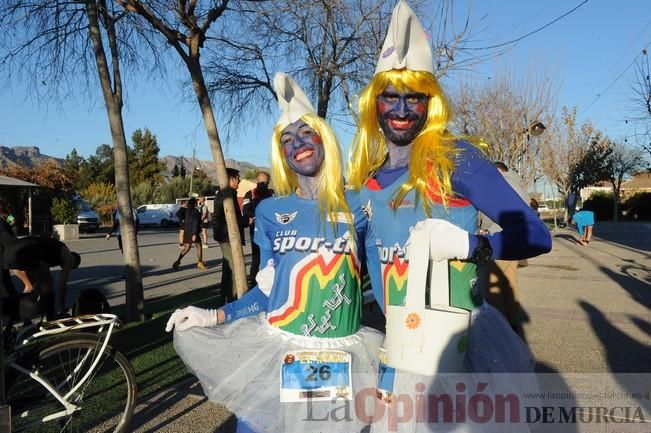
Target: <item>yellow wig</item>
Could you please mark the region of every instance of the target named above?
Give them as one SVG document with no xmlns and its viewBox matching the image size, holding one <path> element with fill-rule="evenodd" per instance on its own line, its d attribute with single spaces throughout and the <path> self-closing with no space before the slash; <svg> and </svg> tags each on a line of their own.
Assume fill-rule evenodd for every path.
<svg viewBox="0 0 651 433">
<path fill-rule="evenodd" d="M 413 141 L 409 164 L 409 178 L 396 192 L 396 201 L 400 202 L 409 191 L 415 188 L 427 215 L 433 202 L 430 194 L 439 195 L 444 204 L 452 193 L 451 174 L 455 166 L 454 159 L 457 151 L 453 142 L 457 139 L 445 129 L 451 115 L 447 100 L 434 75 L 428 72 L 405 70 L 391 70 L 376 74 L 368 86 L 364 89 L 359 98 L 359 123 L 351 151 L 348 172 L 349 183 L 356 189 L 360 189 L 368 178 L 384 163 L 387 155 L 387 146 L 377 118 L 377 97 L 391 84 L 400 92 L 408 90 L 425 94 L 429 97 L 426 122 L 422 130 Z M 432 190 L 432 185 L 438 186 L 438 190 Z"/>
<path fill-rule="evenodd" d="M 324 149 L 325 158 L 319 173 L 321 177 L 319 188 L 319 206 L 325 222 L 328 216 L 335 227 L 338 220 L 339 212 L 345 212 L 351 225 L 350 211 L 344 196 L 344 186 L 342 168 L 342 160 L 340 148 L 334 133 L 326 121 L 314 114 L 307 113 L 300 118 L 315 131 L 321 138 Z M 294 192 L 299 186 L 297 176 L 288 166 L 282 148 L 280 139 L 283 131 L 287 125 L 276 124 L 272 137 L 271 166 L 271 174 L 276 191 L 281 195 L 287 195 Z"/>
</svg>

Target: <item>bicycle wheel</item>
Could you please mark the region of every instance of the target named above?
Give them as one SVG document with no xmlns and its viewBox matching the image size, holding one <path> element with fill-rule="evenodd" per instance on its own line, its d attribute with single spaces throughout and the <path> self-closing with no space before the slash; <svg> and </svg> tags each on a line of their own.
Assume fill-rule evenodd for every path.
<svg viewBox="0 0 651 433">
<path fill-rule="evenodd" d="M 120 352 L 108 345 L 96 366 L 86 380 L 82 382 L 83 378 L 89 370 L 101 347 L 101 337 L 87 334 L 75 334 L 65 338 L 47 342 L 29 359 L 21 365 L 43 378 L 63 396 L 70 392 L 76 385 L 81 384 L 66 400 L 79 408 L 72 413 L 46 422 L 41 421 L 45 417 L 64 410 L 64 406 L 38 382 L 22 374 L 14 378 L 7 392 L 8 401 L 12 409 L 12 426 L 14 432 L 65 432 L 120 433 L 125 432 L 133 412 L 136 392 L 135 374 L 131 365 Z"/>
</svg>

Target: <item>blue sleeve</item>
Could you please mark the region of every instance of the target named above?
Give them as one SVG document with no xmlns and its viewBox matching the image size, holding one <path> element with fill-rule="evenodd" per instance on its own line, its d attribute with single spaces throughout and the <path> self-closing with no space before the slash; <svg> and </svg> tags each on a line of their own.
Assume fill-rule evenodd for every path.
<svg viewBox="0 0 651 433">
<path fill-rule="evenodd" d="M 452 187 L 456 193 L 472 203 L 476 208 L 502 227 L 502 231 L 488 236 L 489 241 L 493 250 L 493 259 L 517 260 L 536 256 L 551 251 L 551 237 L 548 230 L 540 218 L 518 195 L 511 187 L 493 164 L 484 157 L 477 148 L 466 142 L 459 142 L 458 146 L 462 151 L 457 158 L 455 171 L 452 177 Z M 469 257 L 479 244 L 478 237 L 474 234 L 470 234 L 469 251 Z"/>
<path fill-rule="evenodd" d="M 377 270 L 381 269 L 381 265 L 377 247 L 375 243 L 376 235 L 375 237 L 372 231 L 372 227 L 369 223 L 365 238 L 365 245 L 366 265 L 367 269 Z M 368 272 L 372 288 L 374 298 L 382 310 L 383 314 L 385 311 L 385 303 L 382 276 L 381 272 Z"/>
<path fill-rule="evenodd" d="M 257 286 L 249 291 L 240 299 L 226 305 L 223 308 L 225 315 L 225 323 L 229 323 L 242 318 L 251 316 L 267 311 L 269 300 L 268 296 Z M 269 260 L 273 258 L 271 248 L 271 244 L 266 236 L 265 223 L 264 217 L 257 219 L 260 207 L 256 211 L 256 217 L 255 232 L 254 236 L 256 244 L 260 247 L 260 259 L 261 267 L 265 267 Z"/>
<path fill-rule="evenodd" d="M 383 285 L 381 272 L 370 272 L 367 270 L 377 270 L 381 269 L 381 265 L 376 242 L 377 237 L 374 232 L 373 227 L 368 220 L 367 214 L 371 208 L 371 204 L 369 200 L 364 204 L 364 198 L 360 197 L 360 206 L 362 211 L 361 215 L 364 220 L 363 231 L 358 233 L 359 241 L 363 248 L 363 252 L 366 275 L 363 274 L 363 288 L 364 286 L 364 279 L 369 278 L 374 298 L 384 313 L 385 304 Z"/>
<path fill-rule="evenodd" d="M 225 323 L 230 323 L 236 320 L 258 314 L 265 311 L 268 303 L 268 297 L 256 286 L 250 290 L 241 298 L 222 307 L 225 314 Z"/>
</svg>

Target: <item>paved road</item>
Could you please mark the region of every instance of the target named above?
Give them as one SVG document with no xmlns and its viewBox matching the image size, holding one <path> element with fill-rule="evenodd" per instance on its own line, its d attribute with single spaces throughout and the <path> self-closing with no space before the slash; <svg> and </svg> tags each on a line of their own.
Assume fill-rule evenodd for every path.
<svg viewBox="0 0 651 433">
<path fill-rule="evenodd" d="M 651 391 L 651 275 L 651 224 L 618 224 L 600 223 L 595 230 L 596 238 L 589 247 L 576 243 L 576 234 L 568 230 L 560 230 L 554 234 L 554 245 L 551 253 L 529 261 L 529 266 L 520 270 L 522 304 L 529 317 L 525 327 L 527 340 L 538 362 L 538 372 L 580 373 L 591 389 L 627 391 L 635 387 L 631 384 L 647 383 Z M 135 432 L 191 432 L 195 433 L 232 432 L 232 417 L 220 406 L 206 401 L 197 382 L 190 381 L 159 394 L 140 404 L 134 422 Z M 219 248 L 211 247 L 207 253 L 208 271 L 200 271 L 192 266 L 197 260 L 190 254 L 179 272 L 171 272 L 170 266 L 178 250 L 175 244 L 175 232 L 145 231 L 139 237 L 142 246 L 141 258 L 145 272 L 145 288 L 147 297 L 213 284 L 219 277 Z M 73 242 L 71 246 L 83 254 L 83 267 L 75 277 L 74 286 L 101 284 L 113 297 L 113 302 L 121 302 L 120 255 L 115 242 L 96 237 Z M 651 432 L 651 424 L 616 424 L 600 423 L 573 426 L 568 432 Z M 651 420 L 648 399 L 631 402 L 643 408 L 647 420 Z M 596 402 L 576 402 L 585 406 Z"/>
<path fill-rule="evenodd" d="M 146 299 L 177 293 L 218 283 L 220 279 L 221 261 L 221 250 L 215 242 L 209 239 L 209 248 L 203 250 L 204 260 L 208 269 L 202 270 L 196 269 L 197 257 L 194 249 L 185 256 L 178 271 L 174 271 L 171 266 L 178 256 L 179 252 L 176 229 L 144 229 L 140 231 L 138 237 L 140 257 Z M 104 292 L 112 305 L 124 303 L 124 286 L 122 257 L 115 238 L 105 240 L 105 233 L 84 234 L 80 240 L 66 242 L 70 249 L 81 254 L 82 260 L 80 267 L 71 274 L 70 289 L 67 305 L 71 305 L 79 289 L 86 288 L 99 288 Z M 247 268 L 250 261 L 250 243 L 246 229 L 246 245 L 244 251 L 247 261 Z"/>
</svg>

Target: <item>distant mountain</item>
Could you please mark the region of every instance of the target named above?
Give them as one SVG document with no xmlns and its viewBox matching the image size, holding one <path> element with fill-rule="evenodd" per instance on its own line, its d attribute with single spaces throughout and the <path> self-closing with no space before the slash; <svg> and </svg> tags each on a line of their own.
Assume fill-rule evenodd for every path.
<svg viewBox="0 0 651 433">
<path fill-rule="evenodd" d="M 170 178 L 175 165 L 179 167 L 184 166 L 188 175 L 192 167 L 199 168 L 204 172 L 212 179 L 216 182 L 217 179 L 215 166 L 213 161 L 209 161 L 194 159 L 194 163 L 190 157 L 180 157 L 167 155 L 160 159 L 166 164 L 166 176 Z M 226 166 L 230 168 L 234 168 L 239 170 L 243 179 L 248 170 L 254 170 L 263 169 L 268 170 L 268 168 L 257 166 L 248 162 L 233 160 L 235 159 L 226 159 Z"/>
<path fill-rule="evenodd" d="M 18 146 L 10 147 L 0 146 L 0 168 L 6 168 L 15 165 L 21 165 L 30 167 L 44 163 L 51 160 L 55 161 L 60 167 L 63 163 L 63 159 L 41 154 L 40 149 L 34 146 Z"/>
<path fill-rule="evenodd" d="M 14 146 L 12 147 L 0 146 L 0 169 L 19 164 L 24 166 L 31 167 L 50 161 L 55 161 L 57 165 L 62 166 L 64 159 L 42 154 L 39 148 L 34 146 Z M 163 176 L 171 177 L 172 171 L 175 164 L 186 168 L 188 174 L 193 166 L 192 158 L 184 157 L 182 158 L 168 155 L 159 159 L 165 163 L 166 170 Z M 248 170 L 266 169 L 247 162 L 228 159 L 226 161 L 227 167 L 239 169 L 243 178 Z M 203 171 L 216 182 L 216 172 L 213 161 L 204 161 L 196 159 L 194 162 L 194 166 L 199 168 Z"/>
</svg>

